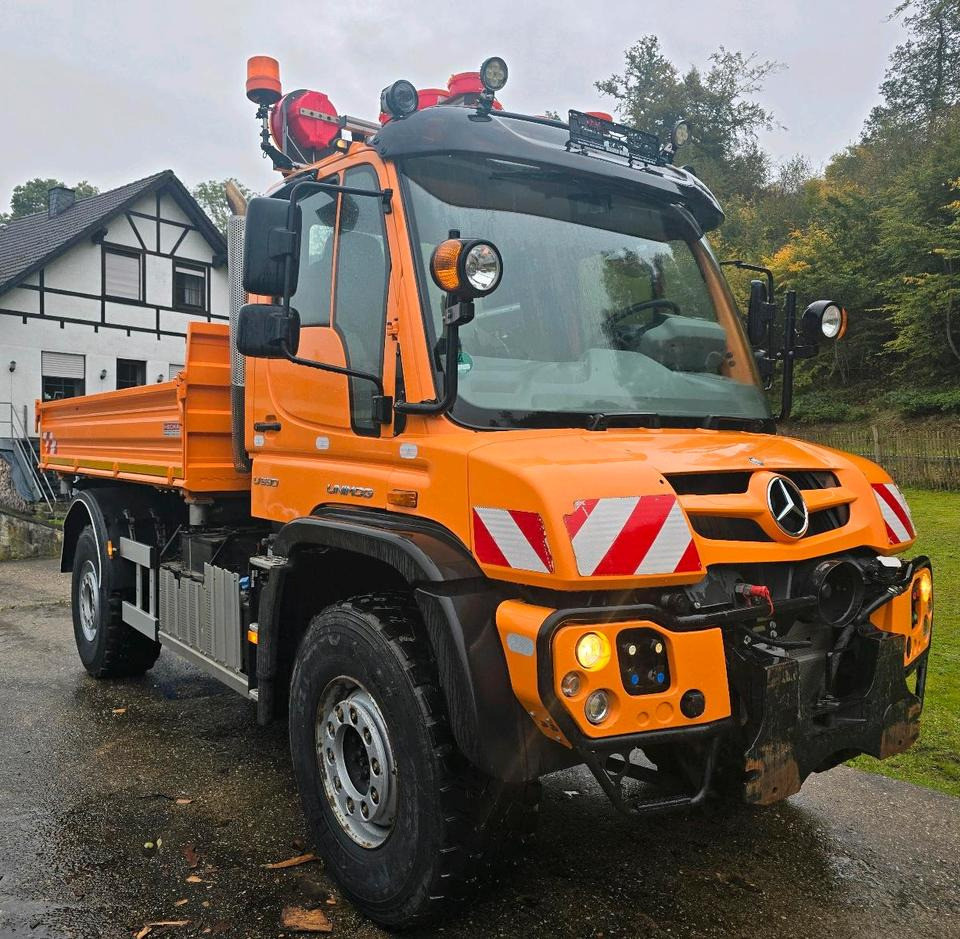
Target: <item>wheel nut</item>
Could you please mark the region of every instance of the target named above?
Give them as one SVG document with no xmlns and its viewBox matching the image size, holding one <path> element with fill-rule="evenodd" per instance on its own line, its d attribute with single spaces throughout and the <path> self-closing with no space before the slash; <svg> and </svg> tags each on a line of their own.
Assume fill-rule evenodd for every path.
<svg viewBox="0 0 960 939">
<path fill-rule="evenodd" d="M 365 727 L 363 729 L 363 738 L 365 742 L 369 745 L 372 741 L 372 736 L 370 732 L 369 728 Z"/>
<path fill-rule="evenodd" d="M 327 729 L 328 735 L 333 736 L 335 732 L 333 723 L 329 720 L 327 723 Z"/>
<path fill-rule="evenodd" d="M 337 791 L 340 791 L 342 788 L 342 784 L 339 777 L 334 777 L 334 786 Z"/>
<path fill-rule="evenodd" d="M 331 748 L 327 748 L 326 753 L 327 758 L 330 763 L 334 763 L 334 754 Z"/>
<path fill-rule="evenodd" d="M 343 722 L 344 719 L 342 707 L 338 704 L 335 708 L 335 714 L 338 721 Z"/>
<path fill-rule="evenodd" d="M 379 804 L 379 794 L 376 788 L 371 787 L 370 792 L 370 796 L 371 800 L 375 805 Z"/>
<path fill-rule="evenodd" d="M 350 813 L 354 813 L 355 804 L 351 797 L 347 797 L 346 802 L 347 811 Z"/>
<path fill-rule="evenodd" d="M 380 775 L 380 765 L 378 759 L 374 758 L 370 762 L 371 769 L 374 775 Z"/>
<path fill-rule="evenodd" d="M 369 810 L 367 805 L 365 801 L 361 801 L 361 814 L 365 819 L 369 817 Z"/>
<path fill-rule="evenodd" d="M 352 723 L 356 724 L 358 720 L 357 712 L 355 708 L 351 706 L 349 710 L 349 718 Z"/>
</svg>

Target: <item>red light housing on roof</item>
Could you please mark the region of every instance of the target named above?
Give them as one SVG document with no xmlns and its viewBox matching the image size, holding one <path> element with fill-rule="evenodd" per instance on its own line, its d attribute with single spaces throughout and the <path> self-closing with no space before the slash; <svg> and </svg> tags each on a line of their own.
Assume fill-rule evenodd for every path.
<svg viewBox="0 0 960 939">
<path fill-rule="evenodd" d="M 297 163 L 311 163 L 320 158 L 340 136 L 340 127 L 337 122 L 338 112 L 330 100 L 323 92 L 301 89 L 283 96 L 270 115 L 270 125 L 272 136 L 282 152 Z"/>
</svg>

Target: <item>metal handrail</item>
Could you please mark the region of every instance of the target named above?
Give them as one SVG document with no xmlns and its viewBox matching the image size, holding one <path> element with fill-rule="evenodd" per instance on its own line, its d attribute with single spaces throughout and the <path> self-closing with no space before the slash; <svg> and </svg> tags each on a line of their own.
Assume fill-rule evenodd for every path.
<svg viewBox="0 0 960 939">
<path fill-rule="evenodd" d="M 13 402 L 0 402 L 0 408 L 6 406 L 9 415 L 6 420 L 0 419 L 0 426 L 7 424 L 10 428 L 10 437 L 14 445 L 14 454 L 18 459 L 22 470 L 30 480 L 36 492 L 43 500 L 49 509 L 53 510 L 53 504 L 58 498 L 52 486 L 39 466 L 39 459 L 27 432 L 25 424 L 20 418 Z"/>
</svg>

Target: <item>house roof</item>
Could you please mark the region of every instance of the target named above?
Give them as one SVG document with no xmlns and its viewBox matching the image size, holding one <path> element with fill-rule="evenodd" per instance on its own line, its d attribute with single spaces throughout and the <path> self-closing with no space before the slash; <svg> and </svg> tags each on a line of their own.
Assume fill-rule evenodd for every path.
<svg viewBox="0 0 960 939">
<path fill-rule="evenodd" d="M 45 210 L 10 221 L 0 229 L 0 294 L 7 291 L 85 238 L 94 234 L 113 218 L 128 209 L 145 195 L 164 189 L 172 196 L 210 245 L 215 256 L 226 257 L 226 244 L 224 238 L 197 202 L 172 171 L 168 169 L 145 178 L 81 200 L 52 219 Z"/>
</svg>

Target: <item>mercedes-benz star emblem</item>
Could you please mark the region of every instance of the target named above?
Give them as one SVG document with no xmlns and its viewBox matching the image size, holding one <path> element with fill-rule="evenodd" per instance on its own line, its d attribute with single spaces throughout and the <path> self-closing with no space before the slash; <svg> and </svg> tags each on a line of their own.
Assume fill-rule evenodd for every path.
<svg viewBox="0 0 960 939">
<path fill-rule="evenodd" d="M 800 538 L 806 533 L 809 523 L 809 514 L 800 489 L 790 479 L 778 475 L 771 479 L 767 488 L 767 497 L 768 507 L 775 522 L 784 533 L 793 538 Z"/>
</svg>

